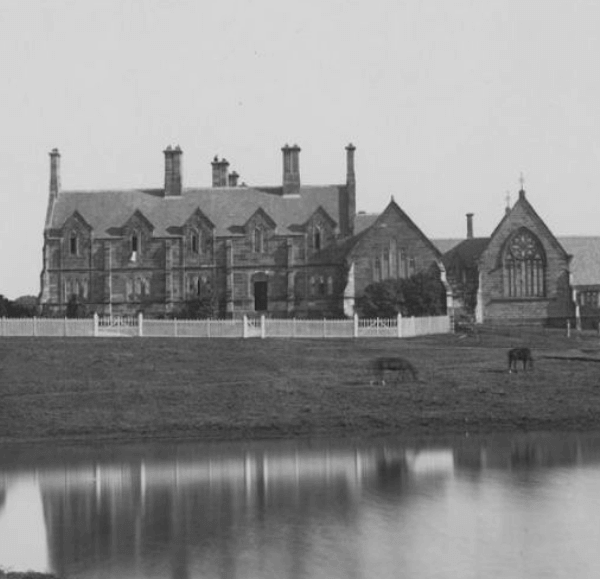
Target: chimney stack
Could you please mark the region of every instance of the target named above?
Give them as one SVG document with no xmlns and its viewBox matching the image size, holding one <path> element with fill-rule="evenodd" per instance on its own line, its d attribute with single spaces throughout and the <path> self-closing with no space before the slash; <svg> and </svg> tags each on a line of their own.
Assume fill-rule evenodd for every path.
<svg viewBox="0 0 600 579">
<path fill-rule="evenodd" d="M 182 192 L 182 180 L 181 159 L 182 151 L 180 147 L 176 146 L 174 149 L 169 145 L 164 152 L 165 158 L 165 177 L 164 196 L 167 197 L 181 196 Z"/>
<path fill-rule="evenodd" d="M 234 171 L 228 175 L 228 185 L 231 187 L 237 187 L 238 185 L 238 180 L 239 176 L 237 172 L 235 171 Z"/>
<path fill-rule="evenodd" d="M 219 160 L 217 154 L 211 163 L 212 167 L 212 186 L 216 188 L 217 187 L 228 187 L 228 171 L 229 163 L 225 158 Z"/>
<path fill-rule="evenodd" d="M 55 148 L 49 153 L 50 157 L 50 181 L 49 188 L 51 197 L 56 197 L 60 191 L 61 187 L 60 178 L 60 154 L 58 149 Z"/>
<path fill-rule="evenodd" d="M 472 239 L 473 237 L 473 213 L 468 213 L 466 214 L 467 220 L 467 239 Z"/>
<path fill-rule="evenodd" d="M 283 155 L 283 195 L 299 195 L 300 185 L 299 156 L 300 148 L 296 143 L 291 147 L 286 144 L 282 149 Z"/>
<path fill-rule="evenodd" d="M 346 234 L 351 235 L 354 233 L 354 224 L 356 213 L 356 184 L 354 162 L 354 155 L 356 148 L 351 142 L 346 147 L 347 176 L 346 180 L 347 202 L 346 213 L 345 217 L 346 221 L 345 226 Z"/>
</svg>

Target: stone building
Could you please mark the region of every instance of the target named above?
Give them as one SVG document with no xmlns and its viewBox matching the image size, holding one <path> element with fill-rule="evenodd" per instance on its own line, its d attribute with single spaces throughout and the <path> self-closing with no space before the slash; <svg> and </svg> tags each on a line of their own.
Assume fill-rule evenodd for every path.
<svg viewBox="0 0 600 579">
<path fill-rule="evenodd" d="M 477 238 L 473 236 L 472 214 L 467 214 L 467 237 L 443 255 L 449 281 L 453 289 L 456 307 L 468 310 L 474 308 L 477 321 L 495 323 L 528 323 L 561 324 L 574 315 L 574 306 L 571 293 L 570 266 L 571 256 L 542 220 L 526 198 L 525 191 L 521 188 L 518 199 L 513 208 L 509 208 L 489 238 Z"/>
<path fill-rule="evenodd" d="M 229 161 L 215 157 L 212 163 L 212 187 L 198 188 L 183 187 L 182 149 L 168 147 L 164 152 L 164 188 L 156 189 L 65 191 L 60 187 L 60 153 L 55 149 L 50 154 L 50 191 L 45 225 L 40 302 L 46 314 L 64 315 L 68 301 L 75 299 L 100 315 L 144 313 L 151 316 L 175 315 L 190 301 L 211 297 L 216 303 L 215 317 L 233 317 L 266 313 L 271 316 L 322 317 L 352 313 L 356 298 L 368 283 L 388 277 L 403 277 L 442 261 L 440 253 L 393 201 L 377 220 L 356 229 L 356 183 L 354 163 L 355 146 L 346 146 L 346 183 L 318 186 L 301 184 L 298 145 L 283 147 L 283 182 L 275 186 L 245 186 L 235 172 L 229 172 Z"/>
</svg>

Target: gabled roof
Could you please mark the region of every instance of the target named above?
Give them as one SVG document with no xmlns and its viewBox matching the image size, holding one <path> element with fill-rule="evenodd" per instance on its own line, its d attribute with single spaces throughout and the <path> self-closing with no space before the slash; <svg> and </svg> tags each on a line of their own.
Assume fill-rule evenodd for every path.
<svg viewBox="0 0 600 579">
<path fill-rule="evenodd" d="M 492 233 L 489 239 L 492 239 L 500 229 L 505 222 L 510 219 L 511 216 L 514 211 L 522 208 L 527 213 L 529 213 L 537 223 L 538 228 L 542 230 L 558 251 L 562 253 L 565 257 L 568 255 L 564 248 L 547 226 L 541 217 L 537 213 L 533 207 L 525 197 L 525 191 L 521 190 L 517 201 L 509 211 L 507 211 Z M 536 236 L 540 236 L 536 232 Z"/>
<path fill-rule="evenodd" d="M 164 198 L 162 189 L 105 190 L 95 191 L 61 191 L 56 199 L 49 229 L 58 229 L 76 209 L 91 226 L 96 237 L 110 237 L 115 235 L 115 228 L 121 226 L 124 220 L 138 210 L 155 226 L 154 236 L 171 238 L 199 207 L 207 218 L 216 225 L 216 234 L 220 236 L 230 236 L 235 228 L 244 225 L 260 206 L 276 223 L 278 233 L 292 233 L 305 223 L 320 205 L 331 216 L 339 219 L 340 199 L 347 185 L 327 185 L 323 186 L 301 186 L 299 195 L 288 198 L 282 196 L 282 187 L 245 187 L 185 188 L 181 196 Z"/>
<path fill-rule="evenodd" d="M 436 256 L 441 260 L 443 256 L 437 247 L 418 227 L 398 205 L 393 198 L 381 214 L 372 214 L 360 213 L 356 215 L 355 222 L 355 235 L 342 241 L 332 245 L 326 248 L 314 259 L 321 262 L 337 262 L 349 256 L 354 248 L 377 227 L 384 222 L 388 214 L 392 211 L 397 212 L 400 216 L 422 239 L 431 249 Z"/>
</svg>

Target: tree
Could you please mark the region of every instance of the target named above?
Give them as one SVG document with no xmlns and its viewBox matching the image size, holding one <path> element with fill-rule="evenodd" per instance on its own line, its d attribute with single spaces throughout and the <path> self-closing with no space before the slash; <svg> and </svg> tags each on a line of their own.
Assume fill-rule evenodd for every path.
<svg viewBox="0 0 600 579">
<path fill-rule="evenodd" d="M 37 307 L 37 298 L 30 296 L 24 296 L 13 301 L 0 294 L 0 317 L 18 318 L 27 317 L 32 317 L 36 315 Z"/>
<path fill-rule="evenodd" d="M 365 290 L 364 294 L 358 301 L 358 310 L 360 315 L 364 317 L 382 317 L 386 318 L 398 316 L 399 312 L 403 316 L 414 316 L 443 315 L 446 310 L 446 291 L 439 277 L 439 272 L 433 270 L 426 272 L 420 272 L 406 279 L 390 279 L 369 285 Z"/>
</svg>

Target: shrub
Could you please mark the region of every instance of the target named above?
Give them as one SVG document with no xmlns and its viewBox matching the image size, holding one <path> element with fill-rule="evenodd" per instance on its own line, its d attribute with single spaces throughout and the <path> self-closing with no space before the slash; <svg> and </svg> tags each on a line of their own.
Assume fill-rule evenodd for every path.
<svg viewBox="0 0 600 579">
<path fill-rule="evenodd" d="M 403 316 L 424 316 L 441 315 L 446 312 L 446 291 L 440 279 L 438 272 L 432 271 L 418 273 L 406 279 L 390 279 L 369 285 L 365 290 L 364 294 L 358 301 L 358 313 L 363 317 L 382 317 L 386 318 L 398 316 L 399 312 Z"/>
</svg>

